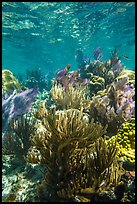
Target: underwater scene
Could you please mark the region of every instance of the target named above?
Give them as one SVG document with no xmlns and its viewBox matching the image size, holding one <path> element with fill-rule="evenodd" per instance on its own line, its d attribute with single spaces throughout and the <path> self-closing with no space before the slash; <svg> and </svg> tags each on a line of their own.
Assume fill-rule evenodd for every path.
<svg viewBox="0 0 137 204">
<path fill-rule="evenodd" d="M 135 202 L 135 2 L 2 2 L 2 202 Z"/>
</svg>

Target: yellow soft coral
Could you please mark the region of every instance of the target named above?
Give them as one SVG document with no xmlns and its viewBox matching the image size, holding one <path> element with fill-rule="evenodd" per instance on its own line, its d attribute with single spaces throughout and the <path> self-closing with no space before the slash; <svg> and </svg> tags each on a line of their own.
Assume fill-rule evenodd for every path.
<svg viewBox="0 0 137 204">
<path fill-rule="evenodd" d="M 86 108 L 88 108 L 90 99 L 89 100 L 87 96 L 86 98 L 85 91 L 86 87 L 84 86 L 78 85 L 75 87 L 74 88 L 71 84 L 69 85 L 68 86 L 66 90 L 65 88 L 60 85 L 54 85 L 51 90 L 51 95 L 53 99 L 61 108 L 66 109 L 73 108 L 80 109 L 81 107 Z"/>
<path fill-rule="evenodd" d="M 15 90 L 19 91 L 21 89 L 21 85 L 17 79 L 16 79 L 11 71 L 4 69 L 6 70 L 2 70 L 2 94 L 3 94 L 5 90 L 8 95 L 9 95 Z"/>
</svg>

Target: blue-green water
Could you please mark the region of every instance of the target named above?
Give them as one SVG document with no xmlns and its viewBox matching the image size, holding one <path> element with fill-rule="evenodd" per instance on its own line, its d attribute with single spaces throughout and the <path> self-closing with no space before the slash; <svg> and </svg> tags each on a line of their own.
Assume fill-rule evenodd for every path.
<svg viewBox="0 0 137 204">
<path fill-rule="evenodd" d="M 21 73 L 25 73 L 27 69 L 33 70 L 35 68 L 40 67 L 43 71 L 48 72 L 49 70 L 54 72 L 59 69 L 64 68 L 68 63 L 71 64 L 71 69 L 73 70 L 77 69 L 77 64 L 75 60 L 75 54 L 77 49 L 81 48 L 84 54 L 90 54 L 91 56 L 95 47 L 100 46 L 103 53 L 104 53 L 103 60 L 109 59 L 111 55 L 111 51 L 113 51 L 115 47 L 119 49 L 119 56 L 124 55 L 128 56 L 129 60 L 122 58 L 121 60 L 128 69 L 135 70 L 135 3 L 131 2 L 3 2 L 2 5 L 2 68 L 11 70 L 14 74 Z"/>
</svg>

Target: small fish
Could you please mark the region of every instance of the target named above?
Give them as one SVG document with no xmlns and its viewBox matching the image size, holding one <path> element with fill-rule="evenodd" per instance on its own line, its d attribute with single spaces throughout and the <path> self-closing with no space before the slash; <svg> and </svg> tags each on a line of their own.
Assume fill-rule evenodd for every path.
<svg viewBox="0 0 137 204">
<path fill-rule="evenodd" d="M 122 55 L 122 57 L 128 60 L 130 60 L 128 56 L 124 55 Z"/>
</svg>

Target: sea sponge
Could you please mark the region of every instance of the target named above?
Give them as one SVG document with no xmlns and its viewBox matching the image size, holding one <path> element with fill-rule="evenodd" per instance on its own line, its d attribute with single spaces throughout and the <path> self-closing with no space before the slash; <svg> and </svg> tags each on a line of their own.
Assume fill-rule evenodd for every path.
<svg viewBox="0 0 137 204">
<path fill-rule="evenodd" d="M 12 93 L 15 89 L 17 92 L 21 89 L 21 85 L 20 83 L 15 77 L 11 71 L 4 69 L 6 70 L 2 70 L 2 96 L 5 90 L 8 95 L 12 94 Z"/>
</svg>

